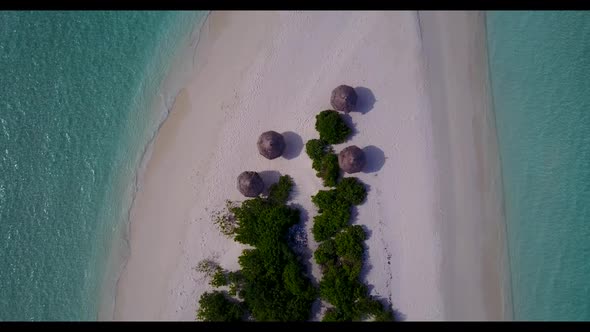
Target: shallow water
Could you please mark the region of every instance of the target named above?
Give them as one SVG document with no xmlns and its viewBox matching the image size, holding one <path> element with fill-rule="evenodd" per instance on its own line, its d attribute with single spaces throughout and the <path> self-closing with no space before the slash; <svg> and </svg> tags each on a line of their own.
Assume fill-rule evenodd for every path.
<svg viewBox="0 0 590 332">
<path fill-rule="evenodd" d="M 116 273 L 116 260 L 108 257 L 113 254 L 113 246 L 124 248 L 127 214 L 134 190 L 134 177 L 145 147 L 165 114 L 165 108 L 154 112 L 154 105 L 167 102 L 159 91 L 162 82 L 177 51 L 188 43 L 191 31 L 205 16 L 205 12 L 73 12 L 0 12 L 0 170 L 0 320 L 97 320 L 105 281 L 114 279 L 106 273 Z"/>
<path fill-rule="evenodd" d="M 586 12 L 491 12 L 487 14 L 487 22 L 490 69 L 503 175 L 514 312 L 514 319 L 522 320 L 590 320 L 590 87 L 590 13 Z"/>
</svg>

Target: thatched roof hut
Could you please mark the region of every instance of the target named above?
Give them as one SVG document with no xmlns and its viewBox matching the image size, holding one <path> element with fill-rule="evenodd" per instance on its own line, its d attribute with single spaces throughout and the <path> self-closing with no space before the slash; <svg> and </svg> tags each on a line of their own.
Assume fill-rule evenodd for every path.
<svg viewBox="0 0 590 332">
<path fill-rule="evenodd" d="M 332 106 L 335 110 L 347 113 L 354 111 L 356 106 L 358 97 L 355 91 L 352 87 L 345 85 L 340 85 L 333 90 L 331 96 L 330 102 Z"/>
<path fill-rule="evenodd" d="M 339 165 L 342 170 L 347 173 L 356 173 L 362 171 L 366 163 L 366 158 L 363 150 L 356 146 L 352 145 L 344 149 L 339 153 L 338 158 Z"/>
<path fill-rule="evenodd" d="M 282 135 L 274 131 L 268 131 L 261 134 L 257 142 L 257 146 L 260 154 L 266 158 L 271 160 L 276 158 L 282 155 L 284 151 L 286 146 L 284 138 Z"/>
<path fill-rule="evenodd" d="M 244 171 L 238 176 L 237 183 L 237 188 L 244 196 L 249 197 L 255 197 L 262 193 L 264 189 L 264 183 L 262 179 L 258 173 L 253 171 Z"/>
</svg>

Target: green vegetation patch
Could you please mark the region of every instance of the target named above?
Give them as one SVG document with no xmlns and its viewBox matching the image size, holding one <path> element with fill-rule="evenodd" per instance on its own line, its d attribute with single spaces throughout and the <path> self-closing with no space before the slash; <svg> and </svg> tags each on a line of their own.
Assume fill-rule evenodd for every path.
<svg viewBox="0 0 590 332">
<path fill-rule="evenodd" d="M 212 270 L 212 285 L 217 286 L 229 286 L 228 296 L 236 296 L 242 299 L 239 303 L 253 320 L 260 321 L 304 321 L 310 318 L 312 304 L 317 297 L 318 291 L 313 286 L 303 267 L 292 250 L 287 244 L 288 229 L 300 221 L 300 211 L 286 204 L 294 184 L 290 176 L 284 175 L 269 190 L 269 194 L 267 198 L 258 197 L 244 201 L 241 205 L 230 207 L 229 211 L 237 223 L 233 232 L 235 241 L 250 245 L 254 248 L 244 250 L 238 259 L 240 271 L 228 272 L 207 265 L 207 271 Z M 217 302 L 200 300 L 200 312 L 216 311 L 221 305 Z M 204 320 L 210 320 L 211 315 L 199 315 Z"/>
<path fill-rule="evenodd" d="M 327 209 L 331 210 L 335 207 L 339 207 L 343 205 L 349 206 L 362 204 L 361 203 L 365 200 L 367 195 L 365 187 L 361 181 L 354 177 L 348 177 L 342 179 L 337 185 L 335 189 L 327 190 L 320 190 L 316 195 L 312 196 L 312 201 L 319 210 L 320 213 Z"/>
<path fill-rule="evenodd" d="M 256 247 L 274 245 L 278 242 L 285 240 L 288 229 L 300 221 L 300 210 L 285 205 L 276 204 L 267 199 L 258 197 L 243 202 L 241 206 L 233 208 L 230 210 L 235 216 L 239 226 L 234 231 L 236 241 L 245 244 L 251 245 Z"/>
<path fill-rule="evenodd" d="M 331 110 L 325 110 L 316 115 L 316 121 L 315 128 L 319 133 L 320 139 L 330 144 L 339 144 L 345 142 L 348 137 L 352 132 L 352 130 L 346 123 L 341 115 L 337 111 Z"/>
<path fill-rule="evenodd" d="M 343 258 L 337 255 L 336 261 L 330 260 L 323 265 L 323 274 L 320 284 L 320 297 L 334 306 L 327 311 L 323 318 L 323 321 L 358 321 L 371 319 L 378 321 L 393 321 L 394 318 L 392 310 L 383 306 L 383 304 L 368 294 L 367 286 L 360 282 L 360 267 L 357 262 L 353 263 L 349 262 L 342 262 Z M 350 268 L 355 265 L 357 268 Z"/>
<path fill-rule="evenodd" d="M 324 186 L 329 187 L 335 187 L 340 176 L 340 170 L 337 155 L 333 151 L 332 147 L 325 141 L 320 139 L 311 139 L 306 144 L 306 152 L 312 161 L 312 167 L 316 172 L 316 176 L 320 177 L 323 181 Z"/>
<path fill-rule="evenodd" d="M 229 211 L 231 208 L 236 206 L 236 203 L 228 200 L 226 200 L 225 205 L 225 209 L 218 211 L 213 212 L 214 225 L 217 225 L 222 234 L 228 237 L 232 237 L 237 226 L 235 218 Z"/>
<path fill-rule="evenodd" d="M 353 205 L 360 205 L 366 198 L 367 194 L 366 189 L 364 185 L 358 178 L 352 177 L 342 178 L 336 189 L 337 199 L 341 201 L 346 202 Z"/>
<path fill-rule="evenodd" d="M 287 203 L 289 199 L 290 193 L 294 185 L 292 178 L 288 176 L 282 176 L 277 183 L 271 185 L 269 189 L 268 201 L 272 204 L 278 205 Z"/>
<path fill-rule="evenodd" d="M 197 313 L 197 319 L 202 321 L 225 322 L 239 321 L 242 320 L 245 314 L 245 309 L 240 302 L 233 299 L 223 292 L 218 291 L 217 291 L 203 293 L 199 301 L 200 306 Z"/>
<path fill-rule="evenodd" d="M 313 161 L 320 160 L 327 152 L 332 152 L 330 145 L 326 142 L 320 139 L 311 139 L 306 143 L 305 148 L 307 154 Z"/>
<path fill-rule="evenodd" d="M 335 315 L 330 319 L 336 319 L 342 321 L 360 320 L 360 316 L 355 309 L 355 301 L 366 297 L 368 292 L 367 287 L 359 281 L 357 276 L 350 276 L 342 266 L 335 264 L 328 264 L 324 271 L 320 284 L 320 297 L 334 306 Z"/>
<path fill-rule="evenodd" d="M 320 214 L 326 209 L 330 209 L 338 204 L 338 196 L 336 190 L 320 190 L 316 195 L 312 196 L 312 203 L 317 207 Z"/>
<path fill-rule="evenodd" d="M 316 176 L 317 176 L 323 179 L 323 185 L 327 187 L 335 187 L 340 176 L 340 170 L 338 162 L 338 156 L 333 153 L 328 153 L 320 160 L 319 167 L 316 171 L 317 171 Z"/>
<path fill-rule="evenodd" d="M 362 244 L 366 237 L 366 233 L 360 225 L 347 226 L 342 232 L 340 232 L 334 237 L 335 251 L 337 256 L 339 256 L 342 260 L 362 262 L 364 249 Z"/>
<path fill-rule="evenodd" d="M 352 130 L 346 123 L 338 112 L 331 110 L 326 110 L 319 113 L 316 117 L 316 122 L 315 127 L 321 137 L 318 139 L 312 139 L 307 142 L 305 146 L 306 153 L 312 161 L 312 167 L 316 172 L 316 176 L 320 177 L 323 181 L 323 185 L 327 187 L 336 187 L 341 174 L 337 156 L 330 144 L 336 144 L 343 143 L 352 132 Z"/>
<path fill-rule="evenodd" d="M 360 225 L 348 226 L 341 232 L 337 234 L 334 238 L 328 239 L 320 244 L 318 248 L 314 253 L 314 257 L 316 261 L 324 270 L 332 266 L 340 266 L 348 276 L 353 279 L 359 277 L 362 268 L 364 251 L 363 242 L 366 238 L 366 234 Z"/>
<path fill-rule="evenodd" d="M 314 217 L 314 223 L 312 227 L 312 233 L 316 241 L 325 241 L 339 232 L 348 225 L 351 215 L 351 209 L 353 205 L 357 205 L 363 202 L 366 197 L 366 191 L 365 187 L 361 181 L 353 177 L 341 179 L 335 189 L 327 190 L 320 190 L 316 195 L 312 196 L 312 201 L 318 208 L 319 214 Z"/>
<path fill-rule="evenodd" d="M 350 205 L 335 205 L 319 214 L 314 217 L 314 223 L 312 227 L 312 233 L 316 241 L 324 241 L 335 235 L 349 223 L 351 215 L 351 209 Z"/>
<path fill-rule="evenodd" d="M 394 313 L 368 294 L 367 286 L 360 281 L 363 263 L 364 251 L 363 243 L 366 239 L 366 233 L 360 225 L 349 225 L 352 206 L 361 204 L 366 198 L 367 194 L 364 184 L 355 177 L 347 177 L 339 181 L 334 189 L 320 191 L 312 197 L 312 201 L 318 209 L 319 213 L 314 219 L 312 230 L 315 240 L 320 242 L 318 247 L 314 254 L 315 261 L 320 265 L 323 275 L 319 285 L 321 299 L 330 303 L 333 307 L 327 310 L 322 321 L 357 321 L 370 319 L 384 321 L 392 321 Z"/>
</svg>

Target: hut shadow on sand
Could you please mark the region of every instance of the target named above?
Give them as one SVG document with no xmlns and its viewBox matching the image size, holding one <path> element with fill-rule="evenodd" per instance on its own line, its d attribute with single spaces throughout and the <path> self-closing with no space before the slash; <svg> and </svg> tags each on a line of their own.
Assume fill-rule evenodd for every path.
<svg viewBox="0 0 590 332">
<path fill-rule="evenodd" d="M 364 147 L 363 150 L 366 159 L 366 163 L 363 169 L 362 173 L 371 173 L 378 172 L 383 166 L 387 158 L 382 150 L 374 145 Z"/>
<path fill-rule="evenodd" d="M 286 146 L 282 156 L 286 159 L 289 160 L 297 158 L 300 154 L 303 148 L 304 143 L 300 135 L 291 131 L 282 133 Z"/>
<path fill-rule="evenodd" d="M 264 183 L 264 189 L 262 193 L 264 196 L 268 195 L 269 189 L 271 185 L 276 183 L 278 182 L 281 175 L 281 173 L 277 171 L 271 170 L 268 170 L 264 171 L 258 172 L 259 175 L 262 179 Z"/>
<path fill-rule="evenodd" d="M 355 135 L 359 133 L 353 120 L 350 114 L 345 113 L 341 113 L 341 117 L 346 124 L 351 130 L 351 134 L 347 137 L 345 142 L 349 142 Z"/>
<path fill-rule="evenodd" d="M 371 90 L 365 87 L 355 87 L 355 91 L 358 97 L 357 99 L 356 112 L 363 114 L 365 114 L 372 110 L 376 101 L 375 97 Z"/>
</svg>

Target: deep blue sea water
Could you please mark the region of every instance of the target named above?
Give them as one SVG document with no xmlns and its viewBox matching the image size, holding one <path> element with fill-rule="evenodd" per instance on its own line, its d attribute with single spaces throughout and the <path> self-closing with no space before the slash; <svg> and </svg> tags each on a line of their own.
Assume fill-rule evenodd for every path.
<svg viewBox="0 0 590 332">
<path fill-rule="evenodd" d="M 73 12 L 0 12 L 0 320 L 97 320 L 106 280 L 113 280 L 107 273 L 116 273 L 117 248 L 123 248 L 129 206 L 134 192 L 134 177 L 145 147 L 163 118 L 164 112 L 158 112 L 155 107 L 163 79 L 179 50 L 190 43 L 191 33 L 204 18 L 206 12 Z"/>
<path fill-rule="evenodd" d="M 496 117 L 504 186 L 514 317 L 518 320 L 590 320 L 590 12 L 543 12 L 539 11 L 523 12 L 487 12 L 487 32 L 492 90 Z"/>
</svg>

